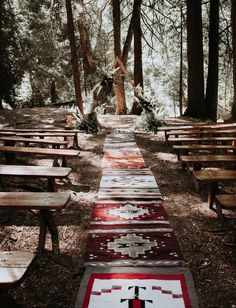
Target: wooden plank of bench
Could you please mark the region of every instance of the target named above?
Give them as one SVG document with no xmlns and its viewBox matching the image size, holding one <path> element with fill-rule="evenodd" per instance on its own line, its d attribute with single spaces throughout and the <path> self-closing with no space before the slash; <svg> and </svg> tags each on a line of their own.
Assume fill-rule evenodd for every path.
<svg viewBox="0 0 236 308">
<path fill-rule="evenodd" d="M 222 133 L 224 136 L 225 134 L 229 135 L 233 134 L 234 135 L 236 134 L 236 130 L 229 129 L 225 130 L 217 130 L 214 129 L 210 130 L 194 130 L 196 131 L 191 130 L 175 131 L 167 132 L 167 136 L 169 139 L 169 136 L 173 135 L 177 137 L 177 136 L 188 135 L 193 136 L 197 135 L 199 136 L 208 135 L 206 136 L 215 135 L 220 135 L 221 137 Z"/>
<path fill-rule="evenodd" d="M 170 143 L 174 143 L 191 142 L 231 142 L 236 141 L 236 137 L 171 137 L 173 138 L 169 138 L 168 141 Z"/>
<path fill-rule="evenodd" d="M 236 155 L 188 155 L 184 156 L 180 156 L 182 157 L 180 159 L 185 162 L 235 162 L 236 160 Z"/>
<path fill-rule="evenodd" d="M 13 251 L 0 251 L 0 289 L 4 289 L 13 287 L 17 285 L 21 282 L 35 257 L 35 254 L 29 252 Z"/>
<path fill-rule="evenodd" d="M 27 209 L 42 210 L 47 209 L 54 210 L 58 210 L 62 209 L 70 198 L 70 194 L 63 192 L 0 192 L 0 209 L 14 209 L 23 210 Z"/>
<path fill-rule="evenodd" d="M 223 220 L 224 216 L 223 215 L 222 209 L 232 210 L 236 210 L 236 195 L 230 194 L 225 194 L 221 195 L 216 195 L 215 197 L 216 207 L 217 215 L 219 220 Z"/>
<path fill-rule="evenodd" d="M 57 128 L 44 128 L 41 127 L 37 128 L 4 128 L 0 129 L 0 133 L 3 132 L 66 132 L 81 133 L 82 131 L 77 129 L 73 129 Z"/>
<path fill-rule="evenodd" d="M 5 145 L 11 145 L 11 142 L 14 146 L 16 142 L 20 142 L 26 144 L 34 143 L 41 144 L 52 145 L 53 147 L 63 145 L 63 146 L 67 146 L 68 145 L 68 141 L 64 140 L 58 140 L 54 139 L 54 140 L 45 139 L 29 138 L 25 138 L 18 136 L 1 136 L 0 134 L 0 141 L 4 141 Z"/>
<path fill-rule="evenodd" d="M 40 228 L 39 240 L 38 247 L 38 252 L 41 253 L 45 247 L 46 233 L 48 228 L 51 234 L 52 244 L 53 250 L 59 251 L 59 245 L 58 232 L 51 210 L 60 210 L 64 208 L 70 198 L 70 193 L 58 192 L 0 192 L 0 209 L 4 209 L 27 210 L 40 210 L 41 217 Z"/>
<path fill-rule="evenodd" d="M 6 154 L 6 159 L 8 164 L 12 163 L 13 157 L 14 159 L 15 154 L 41 155 L 45 155 L 57 159 L 58 157 L 62 158 L 62 166 L 66 166 L 67 165 L 66 161 L 66 157 L 75 157 L 79 155 L 79 151 L 78 150 L 66 149 L 52 149 L 46 148 L 26 147 L 20 147 L 4 146 L 0 146 L 0 152 Z M 8 154 L 12 154 L 13 155 L 8 155 Z"/>
<path fill-rule="evenodd" d="M 185 125 L 167 126 L 158 127 L 159 132 L 160 131 L 181 130 L 191 130 L 208 129 L 221 129 L 232 128 L 236 128 L 236 123 L 224 123 L 220 124 L 203 124 Z"/>
<path fill-rule="evenodd" d="M 35 178 L 46 178 L 48 181 L 48 190 L 51 191 L 55 191 L 55 179 L 66 178 L 67 178 L 71 171 L 71 168 L 61 167 L 50 167 L 38 166 L 10 165 L 0 165 L 0 176 L 17 176 Z"/>
<path fill-rule="evenodd" d="M 219 187 L 218 182 L 227 181 L 236 181 L 236 170 L 204 170 L 200 171 L 193 171 L 192 173 L 194 181 L 195 187 L 198 191 L 198 183 L 197 181 L 201 182 L 205 182 L 210 184 L 210 191 L 208 195 L 208 199 L 209 207 L 210 209 L 214 210 L 213 206 L 215 199 L 215 197 L 219 190 Z"/>
<path fill-rule="evenodd" d="M 77 147 L 79 148 L 77 135 L 79 134 L 76 132 L 70 131 L 64 130 L 66 131 L 60 131 L 54 132 L 54 131 L 36 132 L 16 132 L 14 133 L 18 136 L 27 137 L 38 137 L 42 138 L 47 137 L 64 137 L 65 140 L 68 140 L 68 137 L 73 137 L 73 146 Z"/>
<path fill-rule="evenodd" d="M 210 182 L 219 181 L 232 180 L 236 180 L 236 170 L 204 170 L 200 171 L 193 171 L 193 176 L 199 181 L 205 181 Z"/>
<path fill-rule="evenodd" d="M 158 127 L 159 132 L 160 131 L 164 131 L 165 135 L 165 139 L 167 142 L 169 134 L 176 135 L 178 135 L 177 131 L 188 131 L 192 133 L 196 133 L 197 131 L 210 130 L 216 130 L 235 129 L 236 127 L 236 123 L 227 124 L 223 123 L 224 124 L 207 125 L 203 124 L 204 125 L 199 124 L 195 125 L 181 126 L 174 126 Z M 171 132 L 174 131 L 175 133 Z"/>
<path fill-rule="evenodd" d="M 178 161 L 180 157 L 180 152 L 185 151 L 185 156 L 188 152 L 197 151 L 217 151 L 222 150 L 220 151 L 236 150 L 236 145 L 221 145 L 209 144 L 205 145 L 199 144 L 193 144 L 189 145 L 173 145 L 173 150 L 174 148 L 177 152 Z"/>
<path fill-rule="evenodd" d="M 192 155 L 180 156 L 180 159 L 182 162 L 183 171 L 185 168 L 185 166 L 186 164 L 189 172 L 189 167 L 190 163 L 193 163 L 194 167 L 194 171 L 195 169 L 195 165 L 212 162 L 221 162 L 225 163 L 230 162 L 236 162 L 236 155 L 212 155 L 208 154 L 210 155 Z"/>
<path fill-rule="evenodd" d="M 17 136 L 21 136 L 38 137 L 73 137 L 77 135 L 77 133 L 76 132 L 68 131 L 58 132 L 49 131 L 45 132 L 16 132 L 15 135 Z"/>
<path fill-rule="evenodd" d="M 216 129 L 218 130 L 214 129 L 209 130 L 190 130 L 170 131 L 165 133 L 165 139 L 167 144 L 170 137 L 170 136 L 174 136 L 177 138 L 181 136 L 200 137 L 206 136 L 204 137 L 215 136 L 235 136 L 236 132 L 236 129 L 232 130 L 233 129 L 225 129 L 227 130 L 221 129 L 222 130 Z"/>
</svg>

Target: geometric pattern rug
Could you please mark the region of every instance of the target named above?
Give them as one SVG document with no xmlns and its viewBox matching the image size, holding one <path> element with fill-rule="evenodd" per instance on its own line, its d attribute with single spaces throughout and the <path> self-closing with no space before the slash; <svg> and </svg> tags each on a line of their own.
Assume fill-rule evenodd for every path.
<svg viewBox="0 0 236 308">
<path fill-rule="evenodd" d="M 148 269 L 144 268 L 112 268 L 100 269 L 102 268 L 87 269 L 85 273 L 83 282 L 78 295 L 77 307 L 102 308 L 110 308 L 131 307 L 135 308 L 154 307 L 177 308 L 191 307 L 193 308 L 198 307 L 197 300 L 191 275 L 188 269 L 182 267 L 169 269 L 163 268 Z"/>
<path fill-rule="evenodd" d="M 116 133 L 107 134 L 104 145 L 103 170 L 97 200 L 93 206 L 90 228 L 86 243 L 85 256 L 85 265 L 86 269 L 76 301 L 75 308 L 88 307 L 92 308 L 121 307 L 133 308 L 156 307 L 198 307 L 197 299 L 190 271 L 184 267 L 184 260 L 177 239 L 168 219 L 157 182 L 150 169 L 146 167 L 141 152 L 136 144 L 133 133 Z"/>
</svg>

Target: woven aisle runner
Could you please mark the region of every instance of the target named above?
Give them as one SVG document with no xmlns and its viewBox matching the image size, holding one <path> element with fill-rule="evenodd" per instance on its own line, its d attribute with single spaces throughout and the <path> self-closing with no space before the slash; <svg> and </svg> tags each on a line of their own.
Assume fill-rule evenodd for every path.
<svg viewBox="0 0 236 308">
<path fill-rule="evenodd" d="M 85 263 L 86 269 L 76 301 L 75 308 L 96 308 L 117 307 L 138 308 L 159 307 L 163 308 L 198 307 L 193 281 L 189 270 L 185 268 L 183 258 L 175 235 L 169 221 L 164 208 L 160 191 L 151 170 L 146 167 L 141 153 L 136 144 L 132 133 L 114 133 L 107 135 L 104 147 L 103 170 L 98 197 L 93 207 L 91 222 L 85 253 Z"/>
</svg>

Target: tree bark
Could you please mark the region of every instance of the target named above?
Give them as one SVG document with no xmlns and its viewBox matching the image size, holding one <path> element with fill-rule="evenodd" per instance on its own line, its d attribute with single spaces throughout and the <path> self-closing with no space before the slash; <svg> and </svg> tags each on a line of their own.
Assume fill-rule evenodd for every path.
<svg viewBox="0 0 236 308">
<path fill-rule="evenodd" d="M 90 92 L 93 89 L 94 85 L 93 74 L 96 70 L 96 66 L 95 66 L 92 52 L 89 38 L 89 34 L 86 26 L 84 20 L 85 22 L 85 15 L 83 11 L 80 15 L 80 20 L 78 20 L 78 25 L 80 36 L 80 41 L 82 49 L 83 59 L 83 64 L 84 70 L 86 74 L 86 79 L 88 80 L 89 88 Z M 83 10 L 84 5 L 84 1 L 80 0 L 79 2 Z"/>
<path fill-rule="evenodd" d="M 197 118 L 204 119 L 206 118 L 206 111 L 204 99 L 204 86 L 203 63 L 203 54 L 202 31 L 202 23 L 201 4 L 201 0 L 187 0 L 187 47 L 188 69 L 188 102 L 187 109 L 185 115 Z"/>
<path fill-rule="evenodd" d="M 218 84 L 219 74 L 218 70 L 219 54 L 219 0 L 210 0 L 210 14 L 209 37 L 209 42 L 208 65 L 208 72 L 206 92 L 205 102 L 206 106 L 207 118 L 211 119 L 212 121 L 217 122 L 217 113 L 218 91 Z"/>
<path fill-rule="evenodd" d="M 135 86 L 139 85 L 142 89 L 142 93 L 143 91 L 143 78 L 142 57 L 142 34 L 140 16 L 140 10 L 142 2 L 142 0 L 134 0 L 133 12 L 133 16 L 134 44 L 134 84 Z M 140 115 L 142 111 L 142 108 L 135 100 L 131 109 L 131 114 L 133 114 Z"/>
<path fill-rule="evenodd" d="M 233 81 L 234 97 L 231 114 L 232 112 L 232 121 L 235 122 L 236 120 L 236 4 L 235 0 L 231 0 L 231 14 L 232 32 L 232 38 L 233 56 Z"/>
<path fill-rule="evenodd" d="M 56 103 L 58 99 L 58 97 L 56 89 L 56 83 L 54 78 L 51 78 L 50 83 L 50 90 L 51 102 L 53 105 L 56 104 Z"/>
<path fill-rule="evenodd" d="M 113 25 L 114 37 L 114 53 L 115 57 L 121 58 L 121 37 L 120 6 L 120 0 L 112 0 Z M 124 83 L 124 79 L 121 74 L 119 70 L 117 71 L 115 78 L 115 86 L 116 104 L 116 114 L 126 114 L 127 111 L 125 98 Z"/>
<path fill-rule="evenodd" d="M 128 59 L 128 55 L 130 50 L 131 45 L 133 36 L 133 13 L 132 15 L 129 26 L 125 42 L 123 47 L 122 56 L 122 61 L 125 67 L 126 67 Z"/>
<path fill-rule="evenodd" d="M 71 60 L 73 73 L 73 77 L 75 90 L 76 102 L 79 109 L 82 114 L 83 112 L 83 103 L 81 87 L 80 76 L 80 72 L 78 62 L 77 52 L 75 35 L 73 18 L 73 14 L 71 4 L 71 0 L 65 0 L 66 5 L 67 19 L 68 33 L 70 44 L 71 56 Z"/>
<path fill-rule="evenodd" d="M 181 13 L 180 28 L 180 64 L 179 81 L 179 106 L 180 116 L 184 115 L 183 114 L 183 5 L 182 0 L 181 0 L 180 15 Z"/>
</svg>

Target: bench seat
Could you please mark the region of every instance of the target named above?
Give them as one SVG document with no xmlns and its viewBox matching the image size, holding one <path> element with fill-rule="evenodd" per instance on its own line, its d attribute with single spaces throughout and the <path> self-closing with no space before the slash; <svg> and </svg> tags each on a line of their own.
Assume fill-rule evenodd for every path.
<svg viewBox="0 0 236 308">
<path fill-rule="evenodd" d="M 13 210 L 11 209 L 20 210 L 39 210 L 41 219 L 40 224 L 40 230 L 38 248 L 39 253 L 43 252 L 45 244 L 47 229 L 48 228 L 51 234 L 52 245 L 53 249 L 59 252 L 59 244 L 58 231 L 52 214 L 52 210 L 62 210 L 66 205 L 70 198 L 70 193 L 60 192 L 0 192 L 0 209 L 7 210 Z"/>
<path fill-rule="evenodd" d="M 216 210 L 212 207 L 215 201 L 215 197 L 219 192 L 219 182 L 226 182 L 230 181 L 232 182 L 236 182 L 236 170 L 205 170 L 207 169 L 200 171 L 194 171 L 192 172 L 194 184 L 196 190 L 199 191 L 199 186 L 198 182 L 209 183 L 210 185 L 210 190 L 208 196 L 208 198 L 209 208 L 215 211 Z"/>
<path fill-rule="evenodd" d="M 177 157 L 179 161 L 181 153 L 182 152 L 184 152 L 186 156 L 189 152 L 198 151 L 223 151 L 227 152 L 229 150 L 236 150 L 236 145 L 223 145 L 209 144 L 205 145 L 199 144 L 192 144 L 190 145 L 173 145 L 173 149 L 177 151 Z"/>
<path fill-rule="evenodd" d="M 0 133 L 3 132 L 65 132 L 80 133 L 83 131 L 76 129 L 70 129 L 60 128 L 48 127 L 46 128 L 40 127 L 36 128 L 4 128 L 0 129 Z"/>
<path fill-rule="evenodd" d="M 0 153 L 4 153 L 8 164 L 11 164 L 16 154 L 41 155 L 45 155 L 54 158 L 54 160 L 57 160 L 58 158 L 62 158 L 62 166 L 66 166 L 67 165 L 66 160 L 67 157 L 75 157 L 79 155 L 80 151 L 76 150 L 68 149 L 51 149 L 47 148 L 29 147 L 20 147 L 4 146 L 0 146 Z"/>
<path fill-rule="evenodd" d="M 223 209 L 232 210 L 236 210 L 236 195 L 232 194 L 223 194 L 221 195 L 217 195 L 215 196 L 216 208 L 218 219 L 222 220 L 223 218 L 222 208 Z"/>
<path fill-rule="evenodd" d="M 182 163 L 183 171 L 185 168 L 185 166 L 187 166 L 187 170 L 190 171 L 190 165 L 192 162 L 193 166 L 193 169 L 196 170 L 200 169 L 203 163 L 209 163 L 213 162 L 218 163 L 218 162 L 225 163 L 232 163 L 236 162 L 236 155 L 212 155 L 208 154 L 210 155 L 191 155 L 181 156 L 180 159 Z"/>
<path fill-rule="evenodd" d="M 171 143 L 176 144 L 174 143 L 191 142 L 200 142 L 198 143 L 205 142 L 231 142 L 231 143 L 236 141 L 236 137 L 177 137 L 175 138 L 173 137 L 168 139 L 168 142 Z"/>
<path fill-rule="evenodd" d="M 20 143 L 24 143 L 26 145 L 34 143 L 39 144 L 46 145 L 50 145 L 55 148 L 56 147 L 60 147 L 61 145 L 67 148 L 68 142 L 67 140 L 55 140 L 57 139 L 52 140 L 46 139 L 30 138 L 26 138 L 15 136 L 1 136 L 0 134 L 0 141 L 4 141 L 4 145 L 15 145 L 16 142 Z"/>
<path fill-rule="evenodd" d="M 39 132 L 35 131 L 27 132 L 12 132 L 10 133 L 15 133 L 16 136 L 27 137 L 37 137 L 41 138 L 48 137 L 64 137 L 65 140 L 68 140 L 68 138 L 73 138 L 73 146 L 78 147 L 79 149 L 78 140 L 78 132 L 69 130 L 65 130 L 61 131 L 49 131 Z M 1 135 L 1 131 L 0 133 Z"/>
<path fill-rule="evenodd" d="M 12 165 L 0 165 L 0 177 L 7 176 L 13 176 L 13 177 L 17 176 L 25 178 L 46 178 L 48 183 L 48 190 L 50 191 L 54 191 L 56 190 L 55 179 L 62 179 L 67 178 L 71 171 L 71 168 L 61 167 L 52 167 L 38 166 Z"/>
<path fill-rule="evenodd" d="M 26 274 L 35 257 L 34 253 L 18 251 L 0 251 L 0 289 L 7 289 L 15 286 L 19 284 L 22 280 Z"/>
</svg>

